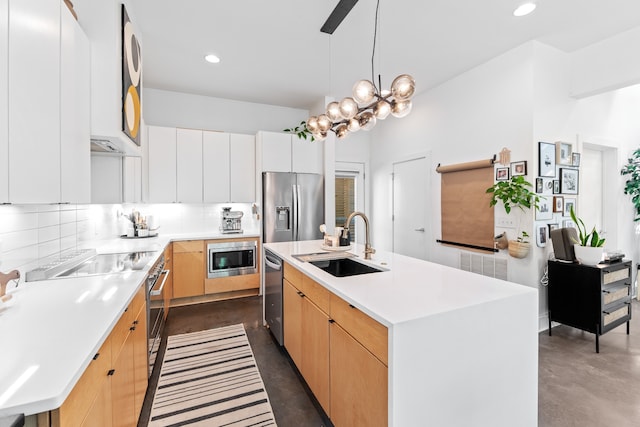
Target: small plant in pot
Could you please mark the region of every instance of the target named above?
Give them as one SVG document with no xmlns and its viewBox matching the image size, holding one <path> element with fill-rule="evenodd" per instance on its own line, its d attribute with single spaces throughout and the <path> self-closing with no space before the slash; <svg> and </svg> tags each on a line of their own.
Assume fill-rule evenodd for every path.
<svg viewBox="0 0 640 427">
<path fill-rule="evenodd" d="M 490 203 L 491 208 L 501 201 L 507 214 L 510 214 L 513 208 L 518 208 L 524 213 L 528 209 L 532 208 L 537 210 L 539 207 L 540 196 L 530 190 L 532 184 L 527 181 L 520 174 L 512 177 L 507 181 L 499 181 L 487 189 L 485 193 L 491 193 L 492 197 Z M 522 258 L 526 257 L 530 249 L 529 234 L 525 231 L 520 231 L 516 240 L 509 240 L 509 254 L 516 258 Z M 519 230 L 520 219 L 518 217 L 518 228 Z"/>
<path fill-rule="evenodd" d="M 582 264 L 589 265 L 597 265 L 602 260 L 603 254 L 603 247 L 605 240 L 600 237 L 596 230 L 595 225 L 592 229 L 591 232 L 587 233 L 583 220 L 577 217 L 572 206 L 570 209 L 570 215 L 578 230 L 578 240 L 574 240 L 574 249 L 576 257 Z"/>
</svg>

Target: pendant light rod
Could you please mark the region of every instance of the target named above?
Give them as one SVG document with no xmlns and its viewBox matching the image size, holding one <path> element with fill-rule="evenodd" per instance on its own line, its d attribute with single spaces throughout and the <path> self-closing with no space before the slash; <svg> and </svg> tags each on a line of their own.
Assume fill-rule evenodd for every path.
<svg viewBox="0 0 640 427">
<path fill-rule="evenodd" d="M 374 85 L 376 81 L 374 77 L 374 62 L 376 46 L 377 35 L 378 23 L 378 14 L 379 10 L 380 0 L 377 0 L 375 15 L 374 29 L 373 46 L 371 60 L 371 80 Z M 379 94 L 381 90 L 381 85 L 380 83 L 376 90 Z"/>
</svg>

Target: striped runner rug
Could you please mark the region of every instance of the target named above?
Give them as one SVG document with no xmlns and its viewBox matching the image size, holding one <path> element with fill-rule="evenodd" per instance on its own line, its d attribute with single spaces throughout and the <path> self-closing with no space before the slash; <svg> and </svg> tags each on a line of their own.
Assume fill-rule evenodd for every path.
<svg viewBox="0 0 640 427">
<path fill-rule="evenodd" d="M 276 424 L 270 403 L 243 325 L 239 324 L 220 328 L 168 337 L 167 348 L 161 369 L 158 385 L 151 410 L 149 426 L 228 426 L 232 427 L 249 426 L 275 426 Z"/>
</svg>

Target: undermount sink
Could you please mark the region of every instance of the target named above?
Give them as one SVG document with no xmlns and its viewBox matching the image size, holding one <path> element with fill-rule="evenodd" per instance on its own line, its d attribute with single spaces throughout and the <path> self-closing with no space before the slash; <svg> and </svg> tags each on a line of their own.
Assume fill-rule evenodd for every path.
<svg viewBox="0 0 640 427">
<path fill-rule="evenodd" d="M 336 277 L 346 277 L 356 275 L 380 272 L 385 271 L 384 269 L 373 267 L 351 259 L 349 258 L 340 258 L 338 259 L 334 259 L 322 261 L 310 261 L 311 264 L 329 273 Z"/>
</svg>

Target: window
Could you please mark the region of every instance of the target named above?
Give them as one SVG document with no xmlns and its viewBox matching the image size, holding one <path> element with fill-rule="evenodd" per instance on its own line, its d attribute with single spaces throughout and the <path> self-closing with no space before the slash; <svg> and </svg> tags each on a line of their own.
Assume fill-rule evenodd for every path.
<svg viewBox="0 0 640 427">
<path fill-rule="evenodd" d="M 356 176 L 338 176 L 336 173 L 335 184 L 335 226 L 343 227 L 348 215 L 356 210 Z M 355 217 L 350 223 L 349 227 L 351 234 L 351 241 L 355 242 Z"/>
</svg>

